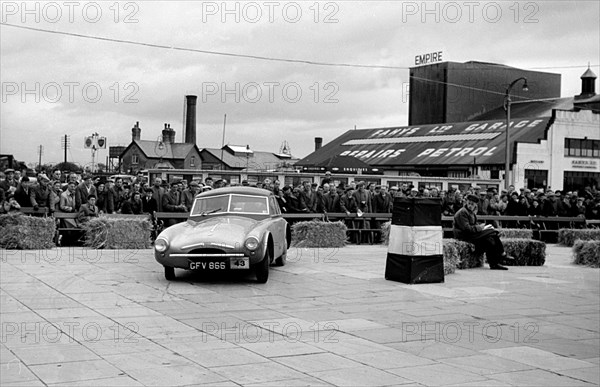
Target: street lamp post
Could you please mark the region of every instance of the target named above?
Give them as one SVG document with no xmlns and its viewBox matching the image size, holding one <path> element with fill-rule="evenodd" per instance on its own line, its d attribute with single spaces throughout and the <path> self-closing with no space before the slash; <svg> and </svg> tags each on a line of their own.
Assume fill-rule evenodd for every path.
<svg viewBox="0 0 600 387">
<path fill-rule="evenodd" d="M 510 112 L 511 100 L 510 96 L 510 92 L 513 86 L 518 82 L 522 80 L 524 81 L 523 87 L 523 91 L 528 91 L 527 79 L 525 77 L 521 77 L 510 83 L 506 90 L 505 99 L 506 118 L 505 151 L 505 187 L 508 192 L 510 181 L 509 177 L 510 163 L 510 153 L 509 144 Z"/>
</svg>

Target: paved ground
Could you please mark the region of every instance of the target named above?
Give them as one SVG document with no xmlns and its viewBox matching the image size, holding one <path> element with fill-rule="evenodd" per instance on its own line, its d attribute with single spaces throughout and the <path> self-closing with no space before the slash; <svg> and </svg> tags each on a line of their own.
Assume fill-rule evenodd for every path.
<svg viewBox="0 0 600 387">
<path fill-rule="evenodd" d="M 408 285 L 383 280 L 387 248 L 379 246 L 351 246 L 337 250 L 291 250 L 287 267 L 273 268 L 268 284 L 260 285 L 247 278 L 211 280 L 179 271 L 180 280 L 168 283 L 150 251 L 100 251 L 65 248 L 33 253 L 1 251 L 1 386 L 35 386 L 200 385 L 226 386 L 247 385 L 413 385 L 501 386 L 505 385 L 576 386 L 600 384 L 599 270 L 570 265 L 570 249 L 549 245 L 546 266 L 511 268 L 508 272 L 474 269 L 449 275 L 443 284 Z"/>
</svg>

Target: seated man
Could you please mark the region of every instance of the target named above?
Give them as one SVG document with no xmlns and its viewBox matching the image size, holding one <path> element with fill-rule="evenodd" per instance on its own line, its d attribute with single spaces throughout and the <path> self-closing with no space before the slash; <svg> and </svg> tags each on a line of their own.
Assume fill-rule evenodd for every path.
<svg viewBox="0 0 600 387">
<path fill-rule="evenodd" d="M 88 222 L 92 218 L 99 216 L 99 212 L 98 207 L 95 205 L 97 197 L 93 194 L 89 194 L 87 198 L 87 203 L 82 204 L 78 212 L 78 217 L 77 219 L 79 223 L 84 223 Z"/>
<path fill-rule="evenodd" d="M 507 270 L 509 269 L 499 264 L 504 260 L 511 260 L 512 257 L 507 256 L 498 235 L 498 231 L 489 225 L 478 224 L 476 214 L 479 198 L 474 195 L 468 195 L 466 199 L 466 203 L 464 207 L 457 211 L 454 217 L 453 227 L 454 229 L 454 238 L 472 243 L 476 246 L 476 250 L 485 252 L 490 269 L 495 270 Z"/>
</svg>

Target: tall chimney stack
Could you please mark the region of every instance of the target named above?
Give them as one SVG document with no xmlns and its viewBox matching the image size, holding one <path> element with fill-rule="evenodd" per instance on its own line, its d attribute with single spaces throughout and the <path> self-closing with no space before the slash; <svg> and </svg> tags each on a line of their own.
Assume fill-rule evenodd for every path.
<svg viewBox="0 0 600 387">
<path fill-rule="evenodd" d="M 323 138 L 319 137 L 315 137 L 315 151 L 319 150 L 322 146 L 323 140 Z"/>
<path fill-rule="evenodd" d="M 139 122 L 138 120 L 132 129 L 132 142 L 138 140 L 138 141 L 141 140 L 141 129 L 139 126 Z"/>
<path fill-rule="evenodd" d="M 197 96 L 193 95 L 186 95 L 186 116 L 185 127 L 184 142 L 187 143 L 196 144 L 196 110 Z"/>
</svg>

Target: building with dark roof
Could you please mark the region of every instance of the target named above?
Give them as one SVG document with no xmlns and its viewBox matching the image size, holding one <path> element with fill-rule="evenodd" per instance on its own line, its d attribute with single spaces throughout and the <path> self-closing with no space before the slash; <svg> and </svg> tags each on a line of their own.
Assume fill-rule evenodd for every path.
<svg viewBox="0 0 600 387">
<path fill-rule="evenodd" d="M 169 124 L 165 124 L 161 137 L 155 140 L 141 140 L 141 129 L 137 121 L 135 125 L 132 129 L 132 141 L 125 149 L 121 155 L 121 160 L 122 170 L 129 172 L 134 172 L 146 169 L 202 169 L 202 160 L 199 148 L 194 143 L 175 143 L 175 130 L 171 129 Z"/>
<path fill-rule="evenodd" d="M 292 155 L 288 152 L 275 153 L 262 151 L 255 151 L 251 149 L 249 145 L 241 146 L 228 144 L 221 148 L 202 148 L 201 155 L 203 162 L 203 169 L 211 170 L 250 170 L 279 171 L 293 168 L 293 166 L 298 159 L 292 157 Z"/>
<path fill-rule="evenodd" d="M 325 164 L 334 156 L 354 157 L 389 176 L 415 174 L 422 176 L 457 177 L 477 177 L 487 179 L 504 179 L 506 115 L 501 102 L 493 108 L 486 108 L 484 113 L 472 116 L 475 121 L 466 120 L 455 122 L 354 130 L 348 131 L 295 164 L 305 170 L 322 170 Z M 564 189 L 582 188 L 587 185 L 598 186 L 600 182 L 600 120 L 599 97 L 595 92 L 595 75 L 589 69 L 582 77 L 582 93 L 574 97 L 545 99 L 541 101 L 515 101 L 511 106 L 509 157 L 511 169 L 510 183 L 518 187 Z"/>
</svg>

